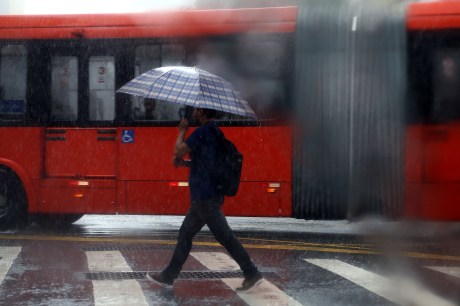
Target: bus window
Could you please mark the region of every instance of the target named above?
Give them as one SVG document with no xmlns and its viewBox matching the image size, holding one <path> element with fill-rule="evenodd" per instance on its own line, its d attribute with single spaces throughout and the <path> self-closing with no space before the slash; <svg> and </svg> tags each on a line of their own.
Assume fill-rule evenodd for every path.
<svg viewBox="0 0 460 306">
<path fill-rule="evenodd" d="M 115 117 L 115 72 L 114 57 L 110 56 L 91 56 L 89 62 L 89 119 L 93 121 L 113 120 Z"/>
<path fill-rule="evenodd" d="M 71 56 L 57 56 L 52 58 L 51 71 L 51 120 L 58 121 L 73 121 L 77 120 L 78 114 L 78 61 L 77 57 Z"/>
<path fill-rule="evenodd" d="M 434 57 L 433 94 L 434 92 L 433 103 L 431 109 L 431 123 L 445 123 L 460 120 L 460 50 L 449 49 L 438 51 Z"/>
<path fill-rule="evenodd" d="M 158 45 L 145 45 L 136 47 L 135 70 L 135 76 L 138 76 L 143 73 L 151 69 L 155 68 L 160 67 L 161 63 L 161 57 L 160 59 L 161 51 L 161 47 Z"/>
<path fill-rule="evenodd" d="M 186 54 L 184 46 L 176 44 L 166 44 L 162 46 L 161 58 L 162 66 L 180 66 L 185 64 L 186 58 Z"/>
<path fill-rule="evenodd" d="M 260 120 L 279 119 L 283 116 L 282 111 L 286 110 L 287 98 L 286 80 L 284 80 L 285 71 L 290 68 L 285 64 L 287 53 L 287 43 L 283 37 L 260 37 L 253 35 L 249 35 L 242 37 L 230 38 L 226 40 L 209 41 L 198 48 L 195 57 L 196 64 L 201 68 L 222 77 L 231 83 L 241 94 L 244 99 L 248 101 Z M 223 114 L 218 117 L 219 120 L 247 120 L 247 118 L 231 114 Z"/>
<path fill-rule="evenodd" d="M 283 66 L 286 42 L 273 39 L 263 39 L 255 37 L 252 35 L 247 35 L 239 39 L 237 45 L 237 56 L 240 68 L 246 75 L 257 76 L 265 78 L 278 78 L 282 77 Z"/>
<path fill-rule="evenodd" d="M 185 59 L 185 48 L 181 45 L 174 45 L 168 44 L 160 47 L 159 45 L 139 46 L 136 49 L 135 72 L 135 76 L 137 76 L 152 69 L 162 66 L 184 65 Z M 175 121 L 180 119 L 179 113 L 181 106 L 177 104 L 167 102 L 155 99 L 146 99 L 138 97 L 132 97 L 132 112 L 134 120 L 143 121 Z"/>
<path fill-rule="evenodd" d="M 133 119 L 139 121 L 176 121 L 180 119 L 180 113 L 185 107 L 178 104 L 168 102 L 156 99 L 146 98 L 141 98 L 135 97 L 135 102 L 138 106 L 133 108 Z"/>
<path fill-rule="evenodd" d="M 24 115 L 26 111 L 26 99 L 27 77 L 27 49 L 21 45 L 8 45 L 1 48 L 0 71 L 0 118 L 3 120 L 20 120 Z"/>
<path fill-rule="evenodd" d="M 236 61 L 245 82 L 240 81 L 237 85 L 243 96 L 249 102 L 259 119 L 274 119 L 279 118 L 281 110 L 286 108 L 282 106 L 287 100 L 285 88 L 285 83 L 282 78 L 285 69 L 287 69 L 285 64 L 286 50 L 286 41 L 279 38 L 259 38 L 248 35 L 239 39 L 238 44 Z"/>
</svg>

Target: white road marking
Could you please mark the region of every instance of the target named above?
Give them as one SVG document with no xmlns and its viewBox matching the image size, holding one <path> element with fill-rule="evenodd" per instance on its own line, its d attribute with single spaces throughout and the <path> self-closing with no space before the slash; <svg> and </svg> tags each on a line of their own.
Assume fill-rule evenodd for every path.
<svg viewBox="0 0 460 306">
<path fill-rule="evenodd" d="M 239 270 L 240 268 L 238 264 L 226 254 L 221 252 L 191 252 L 192 256 L 209 269 L 212 270 Z"/>
<path fill-rule="evenodd" d="M 148 305 L 142 290 L 139 284 L 136 280 L 92 280 L 93 286 L 95 305 L 128 306 L 138 306 Z M 88 263 L 88 267 L 91 272 L 132 272 L 132 270 L 126 262 L 120 251 L 88 251 L 86 254 Z"/>
<path fill-rule="evenodd" d="M 0 247 L 0 258 L 1 256 L 0 263 L 0 284 L 2 283 L 14 261 L 20 252 L 21 251 L 21 247 Z"/>
<path fill-rule="evenodd" d="M 455 277 L 460 278 L 460 267 L 456 267 L 434 266 L 427 266 L 425 267 L 439 272 Z"/>
<path fill-rule="evenodd" d="M 270 282 L 265 279 L 249 290 L 242 292 L 237 292 L 238 296 L 244 300 L 249 305 L 278 305 L 301 306 L 301 304 L 291 297 L 286 294 Z M 238 264 L 230 257 L 227 254 L 219 252 L 192 252 L 191 255 L 207 268 L 211 270 L 223 271 L 224 270 L 239 270 Z M 221 280 L 235 291 L 242 284 L 243 278 L 225 278 Z"/>
<path fill-rule="evenodd" d="M 330 259 L 303 259 L 306 261 L 336 274 L 362 287 L 399 305 L 407 305 L 430 306 L 434 305 L 441 306 L 455 306 L 455 304 L 436 295 L 430 292 L 421 285 L 414 281 L 406 278 L 387 278 L 374 273 L 338 260 Z"/>
<path fill-rule="evenodd" d="M 88 267 L 90 271 L 95 272 L 132 272 L 132 270 L 126 262 L 122 254 L 118 251 L 87 251 L 86 254 L 88 261 Z"/>
</svg>

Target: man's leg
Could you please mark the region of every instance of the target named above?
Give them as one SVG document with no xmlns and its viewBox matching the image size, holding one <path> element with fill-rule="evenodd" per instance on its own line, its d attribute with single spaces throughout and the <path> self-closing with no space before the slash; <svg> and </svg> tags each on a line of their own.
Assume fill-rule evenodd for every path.
<svg viewBox="0 0 460 306">
<path fill-rule="evenodd" d="M 227 222 L 225 217 L 221 210 L 221 206 L 223 202 L 223 198 L 212 198 L 200 202 L 196 209 L 201 218 L 208 226 L 218 242 L 225 247 L 228 252 L 239 265 L 244 274 L 245 278 L 251 277 L 260 273 L 250 258 L 249 255 L 240 242 L 233 233 Z"/>
<path fill-rule="evenodd" d="M 168 266 L 163 270 L 161 274 L 163 278 L 167 281 L 172 282 L 177 278 L 181 270 L 183 265 L 188 257 L 192 246 L 192 241 L 195 236 L 201 229 L 204 225 L 204 222 L 197 213 L 192 206 L 189 211 L 184 220 L 179 231 L 177 243 L 170 262 Z"/>
</svg>

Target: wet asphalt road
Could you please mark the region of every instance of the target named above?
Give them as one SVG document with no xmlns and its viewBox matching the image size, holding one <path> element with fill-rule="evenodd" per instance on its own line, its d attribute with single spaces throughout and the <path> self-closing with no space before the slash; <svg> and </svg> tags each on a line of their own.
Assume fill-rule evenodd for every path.
<svg viewBox="0 0 460 306">
<path fill-rule="evenodd" d="M 241 282 L 241 272 L 205 227 L 196 238 L 191 254 L 172 290 L 162 289 L 145 278 L 146 271 L 159 271 L 167 264 L 173 249 L 182 217 L 169 216 L 85 216 L 66 230 L 32 225 L 23 230 L 0 232 L 0 305 L 277 305 L 460 305 L 460 250 L 458 224 L 422 224 L 412 225 L 381 222 L 312 221 L 271 218 L 229 218 L 229 223 L 263 273 L 265 280 L 244 294 L 234 290 Z"/>
</svg>

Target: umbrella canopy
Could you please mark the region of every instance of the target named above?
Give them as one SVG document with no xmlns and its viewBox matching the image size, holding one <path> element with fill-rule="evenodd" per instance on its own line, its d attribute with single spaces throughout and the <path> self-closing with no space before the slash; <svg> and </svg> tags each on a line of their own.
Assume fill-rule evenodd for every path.
<svg viewBox="0 0 460 306">
<path fill-rule="evenodd" d="M 148 98 L 152 98 L 194 107 L 197 108 L 206 108 L 239 115 L 256 119 L 256 115 L 249 105 L 233 87 L 230 83 L 220 77 L 198 68 L 194 67 L 173 66 L 169 67 L 162 67 L 153 69 L 138 76 L 116 91 L 120 92 Z"/>
</svg>

